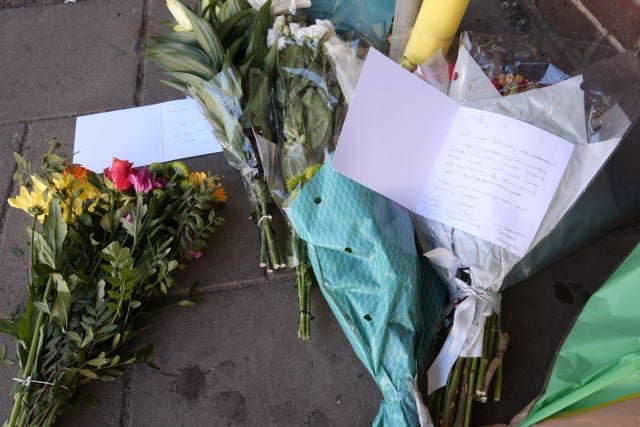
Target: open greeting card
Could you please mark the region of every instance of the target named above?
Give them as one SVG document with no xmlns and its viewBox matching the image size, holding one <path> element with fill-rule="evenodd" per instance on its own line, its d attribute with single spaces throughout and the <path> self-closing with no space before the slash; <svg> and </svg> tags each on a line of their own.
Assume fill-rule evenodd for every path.
<svg viewBox="0 0 640 427">
<path fill-rule="evenodd" d="M 337 171 L 421 215 L 456 228 L 496 244 L 521 257 L 528 249 L 549 206 L 574 149 L 574 144 L 535 126 L 504 115 L 463 106 L 399 66 L 381 53 L 371 49 L 368 55 L 341 134 L 333 165 Z"/>
<path fill-rule="evenodd" d="M 113 158 L 127 159 L 137 166 L 147 165 L 153 162 L 162 162 L 223 151 L 197 103 L 192 99 L 183 99 L 140 107 L 82 116 L 77 118 L 74 148 L 74 162 L 96 171 L 101 171 L 110 166 Z"/>
</svg>

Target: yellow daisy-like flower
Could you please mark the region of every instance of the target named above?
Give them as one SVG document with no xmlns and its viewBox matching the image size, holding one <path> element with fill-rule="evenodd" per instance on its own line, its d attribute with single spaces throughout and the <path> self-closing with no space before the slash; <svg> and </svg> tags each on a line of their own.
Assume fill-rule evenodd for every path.
<svg viewBox="0 0 640 427">
<path fill-rule="evenodd" d="M 63 217 L 68 221 L 72 219 L 72 213 L 78 215 L 82 213 L 85 201 L 90 200 L 97 200 L 101 194 L 98 189 L 86 179 L 79 178 L 74 174 L 66 174 L 62 179 L 54 180 L 55 187 L 60 191 L 61 203 Z M 91 212 L 93 209 L 93 204 L 88 208 Z"/>
<path fill-rule="evenodd" d="M 33 183 L 33 190 L 29 191 L 26 187 L 22 186 L 20 188 L 20 194 L 13 198 L 8 199 L 9 206 L 20 209 L 32 216 L 36 216 L 40 222 L 43 222 L 45 216 L 48 212 L 48 206 L 52 196 L 45 185 L 35 177 L 31 175 L 31 179 Z"/>
</svg>

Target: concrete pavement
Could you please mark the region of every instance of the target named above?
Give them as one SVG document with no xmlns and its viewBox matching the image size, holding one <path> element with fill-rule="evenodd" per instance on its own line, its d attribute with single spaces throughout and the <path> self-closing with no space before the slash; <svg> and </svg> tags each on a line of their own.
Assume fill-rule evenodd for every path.
<svg viewBox="0 0 640 427">
<path fill-rule="evenodd" d="M 258 232 L 250 217 L 240 178 L 219 154 L 187 160 L 190 167 L 224 174 L 229 200 L 222 214 L 228 222 L 215 234 L 205 255 L 179 276 L 175 293 L 183 293 L 196 281 L 204 301 L 193 307 L 173 307 L 160 313 L 139 340 L 156 344 L 153 359 L 161 371 L 135 366 L 116 382 L 95 384 L 89 389 L 102 403 L 96 407 L 80 404 L 58 423 L 62 426 L 300 426 L 369 426 L 379 408 L 380 392 L 351 349 L 319 292 L 313 294 L 312 340 L 303 343 L 296 338 L 298 312 L 293 274 L 285 272 L 266 278 L 258 265 Z M 65 3 L 54 0 L 0 0 L 0 199 L 12 196 L 18 191 L 11 179 L 15 166 L 11 153 L 16 150 L 38 165 L 48 138 L 57 137 L 71 154 L 76 116 L 182 98 L 181 94 L 160 84 L 161 71 L 138 55 L 148 36 L 165 31 L 160 23 L 169 17 L 162 0 L 87 0 Z M 575 254 L 504 293 L 504 324 L 513 337 L 505 362 L 504 399 L 499 405 L 476 406 L 476 423 L 505 421 L 539 392 L 556 348 L 576 312 L 640 238 L 640 223 L 637 219 L 622 226 Z M 6 316 L 27 297 L 24 261 L 11 255 L 11 247 L 26 247 L 27 216 L 0 202 L 0 315 Z M 523 27 L 520 11 L 507 8 L 505 2 L 472 2 L 461 28 L 493 32 L 535 31 L 543 27 L 533 19 Z M 0 418 L 7 418 L 12 404 L 10 393 L 16 366 L 0 368 Z"/>
</svg>

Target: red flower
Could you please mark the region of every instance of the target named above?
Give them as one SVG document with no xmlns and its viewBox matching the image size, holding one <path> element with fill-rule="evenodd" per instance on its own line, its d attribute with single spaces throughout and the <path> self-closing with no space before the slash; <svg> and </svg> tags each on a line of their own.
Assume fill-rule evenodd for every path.
<svg viewBox="0 0 640 427">
<path fill-rule="evenodd" d="M 115 187 L 119 190 L 124 191 L 129 189 L 132 185 L 129 179 L 129 173 L 131 172 L 132 162 L 120 160 L 114 157 L 111 168 L 106 168 L 104 171 L 104 175 L 113 182 Z"/>
</svg>

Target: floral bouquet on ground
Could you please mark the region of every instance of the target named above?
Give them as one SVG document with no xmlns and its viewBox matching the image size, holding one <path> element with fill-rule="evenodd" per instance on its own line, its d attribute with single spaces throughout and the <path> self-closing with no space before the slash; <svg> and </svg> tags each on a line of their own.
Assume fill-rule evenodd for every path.
<svg viewBox="0 0 640 427">
<path fill-rule="evenodd" d="M 21 313 L 11 320 L 0 320 L 0 331 L 17 340 L 17 357 L 20 368 L 14 391 L 15 403 L 7 426 L 52 425 L 57 416 L 69 406 L 70 400 L 81 387 L 94 380 L 111 381 L 132 363 L 145 362 L 151 350 L 150 346 L 135 350 L 131 341 L 136 335 L 136 321 L 147 311 L 150 299 L 167 293 L 172 284 L 172 274 L 189 260 L 198 258 L 209 237 L 224 222 L 215 212 L 225 201 L 226 195 L 218 177 L 202 172 L 190 172 L 183 163 L 153 164 L 146 168 L 133 168 L 130 162 L 114 159 L 112 166 L 99 175 L 78 165 L 70 164 L 65 156 L 56 154 L 59 143 L 51 142 L 51 149 L 45 157 L 41 173 L 35 173 L 23 158 L 17 155 L 18 167 L 17 178 L 21 184 L 20 194 L 8 200 L 10 205 L 26 211 L 34 220 L 30 228 L 28 300 Z"/>
</svg>

